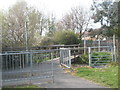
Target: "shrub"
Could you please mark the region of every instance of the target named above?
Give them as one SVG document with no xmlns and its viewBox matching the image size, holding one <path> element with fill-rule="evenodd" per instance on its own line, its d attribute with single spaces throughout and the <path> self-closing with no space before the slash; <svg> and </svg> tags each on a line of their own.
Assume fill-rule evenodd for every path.
<svg viewBox="0 0 120 90">
<path fill-rule="evenodd" d="M 53 38 L 49 37 L 44 37 L 41 41 L 40 45 L 43 45 L 41 46 L 46 45 L 53 45 L 54 43 L 54 42 Z"/>
<path fill-rule="evenodd" d="M 88 54 L 84 54 L 86 55 L 82 55 L 80 58 L 80 63 L 83 64 L 88 64 L 89 62 Z"/>
<path fill-rule="evenodd" d="M 88 54 L 84 54 L 86 55 L 82 55 L 81 58 L 81 63 L 86 64 L 90 63 L 89 62 Z"/>
<path fill-rule="evenodd" d="M 117 67 L 118 66 L 118 62 L 111 62 L 109 63 L 105 66 L 112 67 Z"/>
<path fill-rule="evenodd" d="M 88 64 L 89 63 L 88 54 L 84 54 L 86 55 L 82 55 L 77 58 L 77 60 L 75 60 L 74 64 Z"/>
<path fill-rule="evenodd" d="M 76 35 L 73 31 L 65 30 L 67 31 L 64 30 L 60 31 L 55 32 L 54 37 L 53 35 L 55 43 L 58 44 L 70 45 L 75 44 L 79 44 L 79 41 L 77 33 Z"/>
</svg>

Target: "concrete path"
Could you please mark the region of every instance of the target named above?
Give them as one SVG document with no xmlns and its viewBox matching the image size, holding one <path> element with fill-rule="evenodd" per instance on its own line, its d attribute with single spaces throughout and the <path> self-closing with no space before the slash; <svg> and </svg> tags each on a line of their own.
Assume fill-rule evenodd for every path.
<svg viewBox="0 0 120 90">
<path fill-rule="evenodd" d="M 65 73 L 62 69 L 60 70 L 55 71 L 54 75 L 55 73 L 54 79 L 54 83 L 50 82 L 52 83 L 43 83 L 45 84 L 41 83 L 43 84 L 38 83 L 34 83 L 34 84 L 40 86 L 38 87 L 49 88 L 106 88 L 104 87 L 99 85 L 87 80 L 77 77 L 71 75 L 67 73 Z"/>
</svg>

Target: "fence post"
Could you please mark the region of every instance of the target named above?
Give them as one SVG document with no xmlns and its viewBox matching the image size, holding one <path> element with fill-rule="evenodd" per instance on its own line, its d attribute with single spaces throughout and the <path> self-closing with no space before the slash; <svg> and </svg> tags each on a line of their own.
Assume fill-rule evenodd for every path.
<svg viewBox="0 0 120 90">
<path fill-rule="evenodd" d="M 61 47 L 60 49 L 60 59 L 59 60 L 61 61 L 59 61 L 61 65 L 62 56 L 61 53 Z"/>
<path fill-rule="evenodd" d="M 88 47 L 89 59 L 89 66 L 91 66 L 91 47 Z"/>
<path fill-rule="evenodd" d="M 71 69 L 71 50 L 69 48 L 69 65 Z"/>
<path fill-rule="evenodd" d="M 113 47 L 111 47 L 112 59 L 112 63 L 114 60 L 114 56 Z"/>
<path fill-rule="evenodd" d="M 115 60 L 114 61 L 116 62 L 116 44 L 115 37 L 115 33 L 113 36 L 113 41 L 114 53 L 114 58 Z"/>
<path fill-rule="evenodd" d="M 32 71 L 33 64 L 32 60 L 33 56 L 31 51 L 30 54 L 30 79 L 31 77 L 30 82 L 31 85 L 32 81 L 32 77 L 33 69 Z"/>
<path fill-rule="evenodd" d="M 98 44 L 99 48 L 99 52 L 100 52 L 100 48 L 101 42 L 99 37 Z"/>
<path fill-rule="evenodd" d="M 27 52 L 26 55 L 26 66 L 28 66 L 28 51 L 25 52 Z"/>
<path fill-rule="evenodd" d="M 86 41 L 84 37 L 84 56 L 86 53 Z"/>
<path fill-rule="evenodd" d="M 3 64 L 2 66 L 3 57 L 2 59 L 3 56 L 1 52 L 0 51 L 1 56 L 0 54 L 0 90 L 2 90 L 2 82 L 3 84 L 2 79 L 3 79 L 2 76 L 2 70 Z M 0 48 L 1 48 L 1 47 L 0 46 Z"/>
<path fill-rule="evenodd" d="M 51 51 L 51 56 L 52 68 L 52 72 L 53 84 L 54 82 L 54 74 L 53 63 L 53 55 Z"/>
</svg>

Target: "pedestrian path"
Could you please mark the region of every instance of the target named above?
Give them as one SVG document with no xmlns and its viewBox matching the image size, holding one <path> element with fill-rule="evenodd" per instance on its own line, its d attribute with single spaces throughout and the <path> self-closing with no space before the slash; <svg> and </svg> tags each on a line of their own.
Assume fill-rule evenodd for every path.
<svg viewBox="0 0 120 90">
<path fill-rule="evenodd" d="M 74 76 L 69 74 L 65 72 L 61 69 L 62 70 L 55 71 L 54 74 L 55 75 L 54 78 L 54 83 L 50 82 L 52 83 L 44 83 L 40 84 L 39 82 L 39 84 L 35 83 L 40 87 L 47 88 L 106 88 L 104 87 L 99 85 L 92 82 L 79 77 Z"/>
</svg>

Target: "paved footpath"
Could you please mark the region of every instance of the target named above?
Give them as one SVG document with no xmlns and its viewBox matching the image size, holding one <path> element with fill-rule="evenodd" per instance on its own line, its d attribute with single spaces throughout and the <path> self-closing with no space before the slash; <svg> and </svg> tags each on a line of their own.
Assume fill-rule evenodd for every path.
<svg viewBox="0 0 120 90">
<path fill-rule="evenodd" d="M 55 83 L 46 83 L 42 84 L 38 83 L 40 84 L 34 83 L 40 87 L 47 88 L 106 88 L 104 87 L 99 85 L 87 80 L 83 79 L 79 77 L 74 76 L 67 73 L 65 73 L 62 69 L 60 70 L 55 71 L 54 82 Z"/>
</svg>

